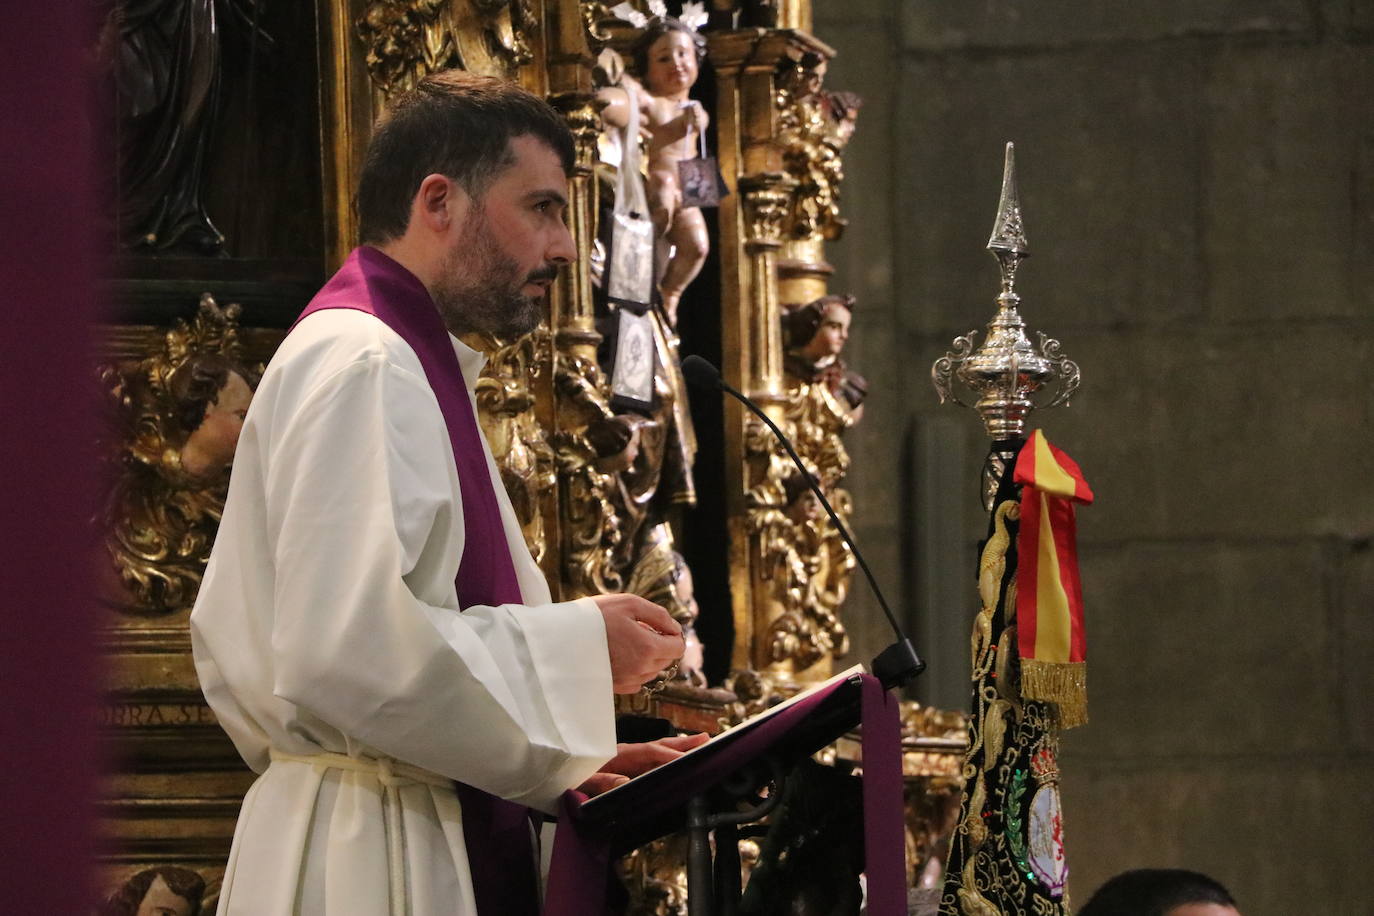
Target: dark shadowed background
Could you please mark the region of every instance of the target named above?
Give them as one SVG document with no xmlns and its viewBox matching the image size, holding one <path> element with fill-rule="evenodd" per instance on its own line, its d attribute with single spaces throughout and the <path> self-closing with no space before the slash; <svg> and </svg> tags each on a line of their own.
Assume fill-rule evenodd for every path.
<svg viewBox="0 0 1374 916">
<path fill-rule="evenodd" d="M 930 667 L 916 694 L 942 706 L 966 706 L 975 547 L 985 525 L 975 490 L 986 439 L 973 412 L 936 404 L 928 367 L 960 335 L 992 318 L 999 273 L 985 246 L 995 218 L 1005 140 L 1015 141 L 1022 202 L 1032 253 L 1018 275 L 1027 325 L 1060 339 L 1085 379 L 1070 408 L 1033 416 L 1051 439 L 1078 460 L 1099 499 L 1078 516 L 1088 635 L 1090 725 L 1066 734 L 1061 757 L 1071 892 L 1080 904 L 1108 876 L 1134 866 L 1179 866 L 1208 872 L 1233 889 L 1246 916 L 1368 913 L 1365 858 L 1374 836 L 1368 789 L 1374 770 L 1374 491 L 1374 3 L 1369 0 L 1201 0 L 1072 2 L 817 0 L 815 33 L 839 50 L 826 84 L 867 98 L 846 162 L 843 208 L 851 228 L 827 253 L 839 270 L 831 290 L 859 296 L 848 358 L 872 385 L 866 418 L 850 435 L 857 533 L 881 580 L 900 593 Z M 874 604 L 856 584 L 848 613 L 860 659 L 885 645 Z"/>
</svg>

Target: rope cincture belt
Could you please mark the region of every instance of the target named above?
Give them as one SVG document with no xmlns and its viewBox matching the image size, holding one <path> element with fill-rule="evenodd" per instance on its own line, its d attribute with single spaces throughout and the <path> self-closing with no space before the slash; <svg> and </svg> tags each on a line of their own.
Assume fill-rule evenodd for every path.
<svg viewBox="0 0 1374 916">
<path fill-rule="evenodd" d="M 385 790 L 383 809 L 386 834 L 392 916 L 409 916 L 410 911 L 405 870 L 403 820 L 399 789 L 407 786 L 421 784 L 456 791 L 456 784 L 453 780 L 422 768 L 385 758 L 360 758 L 329 752 L 307 755 L 291 754 L 272 748 L 269 757 L 274 762 L 290 762 L 308 765 L 322 772 L 331 769 L 370 774 L 376 777 Z"/>
</svg>

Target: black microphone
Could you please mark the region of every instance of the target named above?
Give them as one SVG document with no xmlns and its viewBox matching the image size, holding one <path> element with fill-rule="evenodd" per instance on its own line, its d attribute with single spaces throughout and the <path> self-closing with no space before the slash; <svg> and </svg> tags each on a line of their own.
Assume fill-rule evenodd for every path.
<svg viewBox="0 0 1374 916">
<path fill-rule="evenodd" d="M 846 543 L 852 550 L 891 626 L 897 641 L 879 654 L 872 662 L 871 668 L 885 688 L 906 685 L 927 667 L 917 653 L 910 639 L 903 632 L 852 537 L 820 489 L 815 479 L 807 470 L 788 439 L 772 420 L 750 399 L 725 381 L 716 367 L 700 356 L 691 355 L 682 360 L 681 366 L 684 376 L 691 386 L 705 390 L 727 392 L 765 423 L 782 444 Z"/>
</svg>

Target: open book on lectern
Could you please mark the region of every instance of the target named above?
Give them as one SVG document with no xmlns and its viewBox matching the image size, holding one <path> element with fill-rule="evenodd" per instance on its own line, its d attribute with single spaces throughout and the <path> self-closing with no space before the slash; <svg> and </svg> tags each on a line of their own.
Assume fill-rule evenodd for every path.
<svg viewBox="0 0 1374 916">
<path fill-rule="evenodd" d="M 726 730 L 685 754 L 580 804 L 577 819 L 586 825 L 625 834 L 621 839 L 648 833 L 670 832 L 685 815 L 683 810 L 689 798 L 709 791 L 716 783 L 769 757 L 784 766 L 820 750 L 859 724 L 861 708 L 861 677 L 865 672 L 864 665 L 856 665 L 787 699 Z"/>
</svg>

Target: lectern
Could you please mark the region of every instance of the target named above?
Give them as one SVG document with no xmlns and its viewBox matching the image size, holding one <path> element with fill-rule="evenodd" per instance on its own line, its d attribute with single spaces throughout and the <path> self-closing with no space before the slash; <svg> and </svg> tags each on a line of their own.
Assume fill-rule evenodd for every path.
<svg viewBox="0 0 1374 916">
<path fill-rule="evenodd" d="M 875 677 L 859 672 L 848 672 L 732 728 L 676 760 L 592 799 L 572 790 L 564 796 L 551 867 L 544 916 L 596 916 L 603 912 L 612 858 L 682 828 L 689 831 L 688 900 L 690 916 L 727 916 L 738 903 L 739 887 L 735 828 L 741 819 L 721 806 L 763 785 L 788 766 L 821 749 L 861 723 L 863 739 L 863 805 L 868 912 L 874 916 L 904 916 L 906 911 L 899 702 Z M 707 833 L 717 829 L 717 862 L 711 862 Z M 757 809 L 742 816 L 751 819 L 768 813 Z"/>
</svg>

